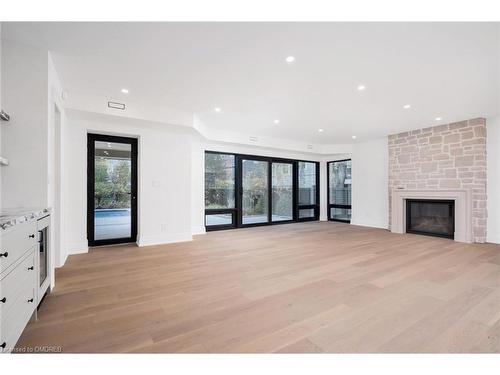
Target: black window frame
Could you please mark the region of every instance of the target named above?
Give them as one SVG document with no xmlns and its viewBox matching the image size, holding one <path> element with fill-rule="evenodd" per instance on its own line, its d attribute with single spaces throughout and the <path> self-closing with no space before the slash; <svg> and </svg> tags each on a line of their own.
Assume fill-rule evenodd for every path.
<svg viewBox="0 0 500 375">
<path fill-rule="evenodd" d="M 297 160 L 296 177 L 296 185 L 297 193 L 296 191 L 297 199 L 297 221 L 318 221 L 320 214 L 320 162 L 315 162 L 304 160 Z M 315 204 L 309 205 L 299 205 L 299 173 L 298 164 L 299 162 L 306 163 L 314 163 L 316 166 L 315 171 L 316 185 Z M 314 209 L 314 216 L 312 217 L 299 218 L 299 211 L 302 209 Z"/>
<path fill-rule="evenodd" d="M 317 161 L 293 159 L 274 157 L 224 152 L 209 150 L 205 150 L 205 155 L 210 153 L 215 154 L 233 155 L 235 159 L 235 208 L 225 209 L 205 209 L 205 213 L 204 218 L 206 231 L 211 231 L 240 228 L 274 225 L 278 225 L 306 221 L 319 221 L 320 199 L 320 162 Z M 242 180 L 242 166 L 243 160 L 252 160 L 268 162 L 268 221 L 263 223 L 258 223 L 242 224 L 242 197 L 243 193 Z M 293 216 L 292 220 L 272 221 L 272 163 L 281 163 L 292 164 L 293 198 Z M 316 166 L 316 204 L 312 205 L 298 205 L 299 194 L 298 185 L 298 162 L 314 163 Z M 228 214 L 229 212 L 232 216 L 233 220 L 231 224 L 206 226 L 206 216 L 212 214 Z M 299 209 L 314 209 L 314 217 L 308 217 L 299 219 Z"/>
<path fill-rule="evenodd" d="M 333 221 L 347 223 L 351 223 L 352 217 L 352 183 L 351 186 L 351 204 L 349 205 L 332 203 L 330 200 L 330 164 L 342 162 L 351 161 L 351 169 L 352 167 L 352 158 L 347 159 L 328 161 L 327 164 L 327 216 L 329 221 Z M 351 211 L 351 220 L 345 220 L 333 218 L 331 214 L 331 208 L 350 209 Z M 352 177 L 352 170 L 351 172 L 351 179 Z"/>
<path fill-rule="evenodd" d="M 91 133 L 87 133 L 87 238 L 89 246 L 102 246 L 127 243 L 137 243 L 138 214 L 138 138 Z M 95 240 L 95 218 L 94 214 L 95 206 L 95 141 L 129 144 L 131 145 L 131 233 L 130 237 L 115 238 L 99 240 Z"/>
</svg>

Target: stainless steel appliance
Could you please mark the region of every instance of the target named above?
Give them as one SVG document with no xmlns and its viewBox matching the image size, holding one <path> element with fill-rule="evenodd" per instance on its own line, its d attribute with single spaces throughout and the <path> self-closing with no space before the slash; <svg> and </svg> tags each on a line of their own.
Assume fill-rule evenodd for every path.
<svg viewBox="0 0 500 375">
<path fill-rule="evenodd" d="M 38 281 L 38 303 L 40 303 L 48 289 L 50 285 L 50 281 L 51 277 L 50 272 L 51 267 L 50 266 L 50 214 L 44 217 L 39 219 L 37 223 L 38 233 Z"/>
</svg>

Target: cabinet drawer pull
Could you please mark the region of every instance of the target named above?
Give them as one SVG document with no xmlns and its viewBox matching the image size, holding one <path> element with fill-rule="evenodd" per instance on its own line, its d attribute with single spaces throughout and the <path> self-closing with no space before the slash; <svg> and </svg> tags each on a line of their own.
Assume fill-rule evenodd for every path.
<svg viewBox="0 0 500 375">
<path fill-rule="evenodd" d="M 6 347 L 6 342 L 3 342 L 0 346 L 0 348 L 5 349 Z"/>
<path fill-rule="evenodd" d="M 32 298 L 30 299 L 28 299 L 27 302 L 32 303 L 33 303 L 34 299 Z"/>
<path fill-rule="evenodd" d="M 5 303 L 6 303 L 7 300 L 6 297 L 2 297 L 4 298 L 0 299 L 0 302 Z"/>
<path fill-rule="evenodd" d="M 36 235 L 33 234 L 29 235 L 29 238 L 35 238 L 35 236 Z"/>
<path fill-rule="evenodd" d="M 3 252 L 5 253 L 0 253 L 0 257 L 8 257 L 8 252 Z"/>
<path fill-rule="evenodd" d="M 28 266 L 28 270 L 34 270 L 34 266 L 30 266 L 29 268 Z"/>
</svg>

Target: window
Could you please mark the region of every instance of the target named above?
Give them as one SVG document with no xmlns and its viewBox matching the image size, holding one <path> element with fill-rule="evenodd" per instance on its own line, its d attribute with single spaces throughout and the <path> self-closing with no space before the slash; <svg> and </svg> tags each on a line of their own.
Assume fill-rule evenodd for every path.
<svg viewBox="0 0 500 375">
<path fill-rule="evenodd" d="M 329 220 L 346 222 L 350 222 L 351 218 L 351 188 L 352 184 L 351 171 L 351 159 L 347 160 L 333 161 L 328 163 L 328 214 Z"/>
<path fill-rule="evenodd" d="M 205 223 L 207 228 L 218 228 L 233 227 L 235 224 L 236 198 L 235 169 L 235 155 L 229 154 L 207 152 L 205 156 Z"/>
<path fill-rule="evenodd" d="M 293 220 L 293 163 L 272 163 L 272 221 L 288 221 Z"/>
<path fill-rule="evenodd" d="M 319 164 L 314 162 L 299 161 L 297 164 L 298 168 L 298 220 L 318 220 L 319 216 L 319 193 L 318 189 L 319 183 Z"/>
<path fill-rule="evenodd" d="M 267 223 L 269 220 L 269 195 L 268 170 L 269 166 L 267 161 L 255 160 L 248 160 L 246 159 L 242 161 L 243 192 L 242 197 L 242 224 L 248 224 Z"/>
<path fill-rule="evenodd" d="M 319 220 L 319 163 L 315 162 L 248 155 L 230 154 L 211 151 L 205 151 L 205 225 L 207 230 L 214 230 L 259 225 L 266 225 L 297 221 L 314 220 Z"/>
</svg>

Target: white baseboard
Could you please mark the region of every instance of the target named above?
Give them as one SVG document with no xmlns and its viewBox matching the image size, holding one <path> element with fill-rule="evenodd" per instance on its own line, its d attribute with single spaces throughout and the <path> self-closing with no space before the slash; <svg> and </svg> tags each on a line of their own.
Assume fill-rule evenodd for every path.
<svg viewBox="0 0 500 375">
<path fill-rule="evenodd" d="M 486 242 L 491 243 L 500 244 L 500 236 L 495 234 L 491 235 L 487 235 Z"/>
<path fill-rule="evenodd" d="M 205 226 L 195 226 L 191 228 L 192 235 L 195 235 L 206 234 L 206 230 Z"/>
<path fill-rule="evenodd" d="M 88 253 L 89 248 L 88 247 L 88 242 L 86 239 L 85 241 L 75 242 L 68 243 L 66 246 L 67 252 L 65 252 L 69 255 L 79 254 Z"/>
<path fill-rule="evenodd" d="M 59 259 L 58 265 L 57 263 L 55 266 L 55 268 L 59 268 L 63 267 L 68 257 L 68 256 L 66 253 L 65 255 L 60 258 L 64 258 L 63 259 Z"/>
<path fill-rule="evenodd" d="M 384 223 L 370 223 L 354 221 L 351 221 L 351 224 L 354 225 L 368 227 L 383 229 L 388 229 L 388 224 Z"/>
<path fill-rule="evenodd" d="M 177 233 L 173 234 L 160 235 L 144 236 L 139 236 L 138 239 L 137 244 L 139 247 L 148 246 L 168 244 L 180 242 L 192 241 L 192 237 L 191 233 Z"/>
</svg>

